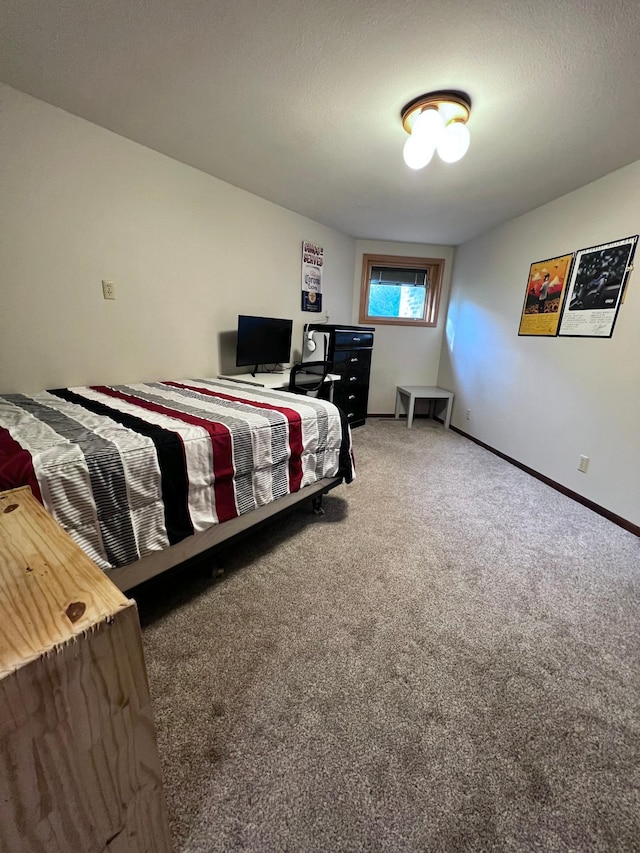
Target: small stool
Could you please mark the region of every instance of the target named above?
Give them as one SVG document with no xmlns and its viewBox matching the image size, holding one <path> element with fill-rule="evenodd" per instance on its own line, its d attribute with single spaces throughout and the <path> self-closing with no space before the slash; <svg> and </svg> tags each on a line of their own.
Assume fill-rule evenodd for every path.
<svg viewBox="0 0 640 853">
<path fill-rule="evenodd" d="M 435 401 L 438 399 L 447 399 L 447 404 L 444 422 L 444 427 L 448 429 L 450 424 L 454 395 L 451 391 L 435 386 L 410 386 L 397 386 L 395 412 L 395 419 L 399 418 L 401 409 L 402 399 L 404 397 L 408 398 L 408 406 L 405 406 L 407 413 L 407 427 L 411 429 L 413 420 L 415 403 L 416 399 L 426 399 L 430 400 L 430 408 L 429 413 L 432 418 L 434 414 Z"/>
</svg>

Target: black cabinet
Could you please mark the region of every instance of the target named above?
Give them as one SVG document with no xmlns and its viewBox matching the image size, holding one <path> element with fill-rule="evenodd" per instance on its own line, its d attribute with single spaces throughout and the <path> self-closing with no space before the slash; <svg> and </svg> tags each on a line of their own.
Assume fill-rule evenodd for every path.
<svg viewBox="0 0 640 853">
<path fill-rule="evenodd" d="M 335 383 L 333 394 L 334 403 L 344 411 L 352 427 L 363 425 L 366 420 L 369 389 L 371 360 L 374 336 L 374 327 L 368 327 L 320 324 L 310 324 L 308 328 L 316 333 L 324 334 L 325 351 L 323 355 L 317 354 L 317 358 L 326 358 L 331 364 L 330 372 L 340 375 L 341 379 Z"/>
</svg>

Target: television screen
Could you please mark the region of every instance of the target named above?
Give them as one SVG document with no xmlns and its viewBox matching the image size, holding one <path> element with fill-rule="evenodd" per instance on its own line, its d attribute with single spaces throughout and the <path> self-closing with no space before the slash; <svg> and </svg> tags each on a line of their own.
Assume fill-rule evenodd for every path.
<svg viewBox="0 0 640 853">
<path fill-rule="evenodd" d="M 289 319 L 272 318 L 241 315 L 238 318 L 238 328 L 236 358 L 236 366 L 243 366 L 274 365 L 288 363 L 290 359 L 293 321 Z"/>
</svg>

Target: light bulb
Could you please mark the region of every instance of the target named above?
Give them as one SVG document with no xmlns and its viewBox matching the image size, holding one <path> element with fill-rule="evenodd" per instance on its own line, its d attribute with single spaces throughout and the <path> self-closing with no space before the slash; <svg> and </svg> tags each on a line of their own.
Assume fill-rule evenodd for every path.
<svg viewBox="0 0 640 853">
<path fill-rule="evenodd" d="M 411 168 L 416 170 L 424 168 L 431 160 L 436 147 L 428 141 L 411 135 L 406 141 L 403 150 L 403 156 L 406 164 Z"/>
<path fill-rule="evenodd" d="M 430 108 L 424 110 L 414 119 L 411 131 L 411 135 L 421 139 L 428 140 L 436 148 L 444 130 L 444 123 L 440 114 L 437 109 Z"/>
<path fill-rule="evenodd" d="M 437 147 L 438 153 L 441 159 L 449 164 L 458 161 L 465 155 L 469 147 L 470 141 L 470 134 L 466 125 L 459 121 L 452 121 L 445 127 Z"/>
<path fill-rule="evenodd" d="M 404 147 L 403 154 L 406 164 L 413 169 L 421 169 L 429 163 L 444 131 L 444 122 L 436 109 L 427 109 L 417 115 L 413 122 L 410 136 Z"/>
</svg>

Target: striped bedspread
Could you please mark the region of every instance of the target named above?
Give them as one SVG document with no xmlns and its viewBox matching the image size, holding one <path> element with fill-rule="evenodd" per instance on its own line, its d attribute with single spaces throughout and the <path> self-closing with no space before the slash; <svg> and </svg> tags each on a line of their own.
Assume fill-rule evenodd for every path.
<svg viewBox="0 0 640 853">
<path fill-rule="evenodd" d="M 192 534 L 245 513 L 325 477 L 341 477 L 348 482 L 354 477 L 350 431 L 341 412 L 330 402 L 211 379 L 192 379 L 127 385 L 66 388 L 35 393 L 0 395 L 0 490 L 26 485 L 90 557 L 103 569 L 130 564 L 146 554 L 174 544 Z"/>
</svg>

